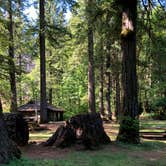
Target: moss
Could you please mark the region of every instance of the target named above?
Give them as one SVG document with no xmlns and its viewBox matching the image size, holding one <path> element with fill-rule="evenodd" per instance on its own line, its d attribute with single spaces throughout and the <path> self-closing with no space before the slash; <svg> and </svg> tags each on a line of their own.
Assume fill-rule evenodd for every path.
<svg viewBox="0 0 166 166">
<path fill-rule="evenodd" d="M 139 134 L 139 121 L 138 119 L 134 119 L 128 116 L 127 117 L 123 117 L 123 119 L 122 119 L 120 127 L 119 132 L 117 139 L 117 141 L 128 143 L 136 144 L 140 143 Z"/>
</svg>

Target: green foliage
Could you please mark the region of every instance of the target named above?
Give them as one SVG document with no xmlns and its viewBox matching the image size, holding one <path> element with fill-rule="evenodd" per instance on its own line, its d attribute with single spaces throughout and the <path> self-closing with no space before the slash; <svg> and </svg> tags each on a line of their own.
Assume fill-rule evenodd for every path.
<svg viewBox="0 0 166 166">
<path fill-rule="evenodd" d="M 162 120 L 166 120 L 166 97 L 161 97 L 163 98 L 157 98 L 157 100 L 152 103 L 152 113 L 153 113 L 152 117 L 155 119 Z"/>
<path fill-rule="evenodd" d="M 98 105 L 99 97 L 98 98 L 99 85 L 99 75 L 100 55 L 103 54 L 104 74 L 105 70 L 106 41 L 110 39 L 111 51 L 111 67 L 107 70 L 111 72 L 112 82 L 112 93 L 111 95 L 112 107 L 113 112 L 115 108 L 115 77 L 117 73 L 121 76 L 120 36 L 121 20 L 120 9 L 115 1 L 111 0 L 93 1 L 93 7 L 87 5 L 87 1 L 83 0 L 76 1 L 72 0 L 54 1 L 52 0 L 45 3 L 46 27 L 45 31 L 46 35 L 46 56 L 47 62 L 46 66 L 47 78 L 47 92 L 51 89 L 52 89 L 53 103 L 55 106 L 64 108 L 66 117 L 69 117 L 80 112 L 86 112 L 88 109 L 87 84 L 87 70 L 88 66 L 87 45 L 87 16 L 93 24 L 94 38 L 95 71 L 96 77 L 96 100 Z M 137 65 L 139 88 L 139 99 L 145 109 L 145 102 L 148 101 L 157 116 L 163 115 L 165 108 L 156 104 L 165 93 L 166 85 L 166 79 L 165 75 L 166 65 L 166 47 L 165 14 L 165 10 L 157 6 L 150 12 L 150 22 L 147 23 L 147 15 L 144 8 L 139 5 L 138 16 L 137 41 L 138 67 Z M 39 66 L 38 45 L 38 33 L 39 25 L 38 20 L 31 20 L 24 15 L 24 10 L 29 6 L 34 5 L 27 1 L 21 1 L 21 4 L 13 0 L 13 14 L 15 57 L 15 61 L 17 72 L 17 87 L 18 96 L 21 97 L 24 103 L 31 99 L 35 99 L 39 100 L 39 77 L 40 71 Z M 9 46 L 7 26 L 8 21 L 5 15 L 7 8 L 7 1 L 3 1 L 0 5 L 0 80 L 0 88 L 3 104 L 6 110 L 6 105 L 9 105 L 10 91 L 8 73 L 8 44 Z M 25 55 L 28 60 L 35 63 L 35 67 L 28 74 L 24 67 L 27 63 L 25 59 Z M 70 20 L 65 20 L 65 14 L 69 9 L 72 14 Z M 100 38 L 102 38 L 103 49 L 101 52 L 101 45 Z M 151 27 L 151 34 L 147 33 L 149 27 Z M 21 66 L 19 63 L 19 57 L 21 57 Z M 130 33 L 128 29 L 124 34 Z M 103 81 L 105 87 L 105 77 Z M 35 3 L 37 8 L 37 0 Z M 49 98 L 49 93 L 46 98 Z"/>
</svg>

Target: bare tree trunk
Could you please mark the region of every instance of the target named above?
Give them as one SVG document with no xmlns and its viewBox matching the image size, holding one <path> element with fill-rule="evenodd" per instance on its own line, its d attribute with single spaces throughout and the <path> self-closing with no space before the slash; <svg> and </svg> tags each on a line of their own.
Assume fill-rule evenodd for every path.
<svg viewBox="0 0 166 166">
<path fill-rule="evenodd" d="M 45 12 L 44 8 L 45 4 L 45 0 L 40 0 L 40 30 L 39 36 L 40 40 L 40 123 L 47 123 L 48 121 L 47 117 L 46 100 L 46 73 L 45 69 L 46 71 L 45 62 Z"/>
<path fill-rule="evenodd" d="M 90 0 L 88 0 L 87 9 L 88 7 L 87 11 L 88 17 L 88 62 L 89 60 L 88 69 L 88 94 L 89 108 L 89 112 L 96 112 L 95 99 L 95 81 L 94 64 L 94 50 L 93 46 L 94 48 L 93 35 L 93 30 L 92 26 L 91 17 L 90 19 L 91 15 L 90 10 L 93 5 L 93 2 Z"/>
<path fill-rule="evenodd" d="M 101 37 L 100 42 L 100 47 L 101 45 L 100 52 L 101 50 L 100 55 L 100 72 L 99 70 L 100 74 L 100 80 L 99 95 L 99 110 L 102 116 L 104 116 L 104 100 L 103 102 L 104 96 L 104 90 L 103 92 L 104 85 L 103 87 L 104 83 L 103 80 L 104 82 L 104 65 L 103 61 L 104 63 L 103 50 L 103 40 Z"/>
<path fill-rule="evenodd" d="M 20 53 L 19 55 L 19 104 L 22 105 L 22 77 L 21 79 L 22 75 L 22 57 Z"/>
<path fill-rule="evenodd" d="M 9 21 L 8 25 L 9 37 L 9 62 L 8 60 L 9 66 L 9 77 L 10 81 L 11 95 L 11 100 L 10 111 L 12 112 L 16 112 L 17 110 L 17 98 L 16 83 L 15 72 L 14 55 L 14 47 L 13 30 L 13 24 L 12 7 L 11 0 L 8 0 L 8 9 Z"/>
<path fill-rule="evenodd" d="M 109 119 L 112 119 L 111 104 L 111 55 L 110 51 L 111 47 L 110 38 L 110 34 L 108 31 L 106 42 L 106 74 L 105 72 L 106 78 L 106 111 L 109 117 Z M 108 27 L 109 27 L 109 14 L 107 14 L 107 18 L 106 22 Z"/>
<path fill-rule="evenodd" d="M 18 56 L 19 62 L 19 89 L 18 87 L 19 91 L 19 104 L 22 105 L 22 56 L 20 52 L 19 54 L 19 58 Z M 19 19 L 22 23 L 21 16 L 21 0 L 18 0 L 18 10 L 19 14 L 18 12 L 19 16 Z M 23 34 L 19 32 L 19 36 L 18 36 L 21 40 L 22 35 Z"/>
<path fill-rule="evenodd" d="M 52 96 L 53 92 L 52 85 L 52 80 L 51 82 L 52 78 L 52 73 L 53 75 L 52 68 L 52 62 L 50 62 L 49 65 L 49 73 L 50 81 L 49 92 L 48 97 L 49 95 L 49 103 L 52 104 Z M 50 49 L 49 53 L 50 57 L 52 56 L 52 52 Z"/>
<path fill-rule="evenodd" d="M 52 104 L 52 93 L 53 89 L 51 88 L 49 88 L 49 104 Z"/>
<path fill-rule="evenodd" d="M 115 84 L 116 88 L 116 93 L 115 108 L 115 115 L 117 120 L 119 120 L 120 112 L 121 109 L 120 104 L 121 103 L 120 100 L 120 85 L 119 72 L 117 72 L 115 78 L 116 76 L 115 81 L 116 86 Z"/>
<path fill-rule="evenodd" d="M 123 113 L 124 115 L 122 120 L 120 124 L 120 128 L 117 140 L 124 142 L 135 143 L 139 143 L 139 131 L 138 110 L 138 102 L 137 85 L 136 64 L 136 29 L 137 7 L 137 0 L 128 0 L 124 2 L 121 0 L 122 10 L 122 29 L 121 33 L 122 53 L 123 58 L 122 61 L 122 74 L 123 96 Z"/>
<path fill-rule="evenodd" d="M 0 99 L 0 115 L 3 111 L 3 110 L 1 98 Z"/>
</svg>

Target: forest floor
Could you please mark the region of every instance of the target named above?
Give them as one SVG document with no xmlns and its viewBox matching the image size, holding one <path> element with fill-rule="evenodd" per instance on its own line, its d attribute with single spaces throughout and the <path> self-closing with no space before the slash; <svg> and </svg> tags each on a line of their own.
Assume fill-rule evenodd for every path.
<svg viewBox="0 0 166 166">
<path fill-rule="evenodd" d="M 114 122 L 110 123 L 104 123 L 104 127 L 112 142 L 108 145 L 102 145 L 99 149 L 90 151 L 88 150 L 81 150 L 76 147 L 78 146 L 74 146 L 67 148 L 61 149 L 54 147 L 44 147 L 40 145 L 40 143 L 47 140 L 56 130 L 58 126 L 63 124 L 63 122 L 54 123 L 43 125 L 41 127 L 47 127 L 47 130 L 41 131 L 30 131 L 30 140 L 28 145 L 20 148 L 23 154 L 23 158 L 22 161 L 17 161 L 14 165 L 25 165 L 28 161 L 29 165 L 33 165 L 64 166 L 94 166 L 92 165 L 99 166 L 114 166 L 118 165 L 119 166 L 123 165 L 132 166 L 142 165 L 153 166 L 166 166 L 166 140 L 155 140 L 141 139 L 141 144 L 137 145 L 122 144 L 115 142 L 118 131 L 119 125 Z M 165 130 L 166 126 L 166 121 L 159 121 L 141 120 L 141 130 L 144 131 Z"/>
</svg>

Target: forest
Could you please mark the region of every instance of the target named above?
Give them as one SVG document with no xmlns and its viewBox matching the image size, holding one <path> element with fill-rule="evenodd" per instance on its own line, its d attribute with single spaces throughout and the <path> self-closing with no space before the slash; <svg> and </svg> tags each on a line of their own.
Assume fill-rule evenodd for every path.
<svg viewBox="0 0 166 166">
<path fill-rule="evenodd" d="M 54 128 L 50 132 L 36 133 L 34 134 L 41 134 L 40 143 L 45 140 L 48 144 L 56 138 L 60 140 L 65 138 L 69 141 L 62 144 L 66 147 L 70 141 L 73 145 L 73 138 L 77 141 L 81 139 L 86 148 L 95 149 L 109 138 L 113 145 L 104 145 L 107 147 L 98 154 L 103 162 L 98 165 L 108 165 L 112 162 L 109 156 L 104 157 L 104 153 L 109 153 L 111 148 L 119 149 L 128 148 L 132 151 L 140 151 L 144 154 L 144 147 L 151 145 L 147 148 L 163 147 L 162 151 L 166 150 L 166 55 L 166 0 L 53 0 L 0 0 L 0 163 L 7 163 L 14 159 L 15 165 L 28 165 L 28 159 L 22 159 L 28 152 L 15 142 L 10 136 L 9 130 L 7 130 L 6 119 L 10 119 L 14 125 L 14 120 L 4 117 L 9 116 L 17 116 L 25 106 L 34 105 L 34 112 L 33 117 L 29 115 L 28 120 L 33 119 L 37 117 L 37 126 L 47 125 L 48 129 L 51 125 L 55 124 Z M 44 165 L 70 165 L 74 166 L 75 161 L 74 156 L 74 151 L 70 163 L 67 162 L 71 157 L 65 158 L 66 162 L 60 161 L 57 163 L 52 160 L 48 160 Z M 38 149 L 49 152 L 49 147 L 43 148 L 41 143 L 37 148 L 38 143 L 37 138 L 33 139 L 34 133 L 28 128 L 28 139 L 32 142 L 36 142 L 34 149 Z M 119 154 L 123 163 L 118 163 L 118 157 L 113 159 L 114 165 L 133 165 L 135 158 L 126 159 Z M 89 164 L 94 154 L 88 151 L 92 156 L 87 158 L 83 151 L 78 158 L 86 158 L 87 162 L 81 164 L 93 166 L 98 160 L 94 157 L 93 163 Z M 162 159 L 160 163 L 156 158 L 156 165 L 164 165 L 166 162 L 166 155 L 163 159 L 161 154 L 154 154 L 155 156 L 159 155 Z M 66 121 L 62 128 L 58 125 L 62 122 L 50 122 L 50 119 L 62 120 Z M 145 161 L 141 159 L 136 165 L 148 165 L 148 160 Z M 148 135 L 153 135 L 152 141 L 147 141 Z M 109 133 L 108 130 L 112 131 L 116 130 L 116 136 Z M 63 152 L 58 149 L 55 155 Z M 31 114 L 31 111 L 27 111 L 24 115 Z M 57 137 L 56 133 L 59 134 L 62 138 Z M 67 134 L 61 135 L 64 130 Z M 25 117 L 20 124 L 23 125 Z M 36 165 L 41 165 L 40 160 Z M 129 159 L 132 163 L 127 164 Z M 21 161 L 16 159 L 21 157 Z M 76 136 L 72 137 L 73 132 Z M 50 159 L 45 156 L 44 159 Z"/>
</svg>

